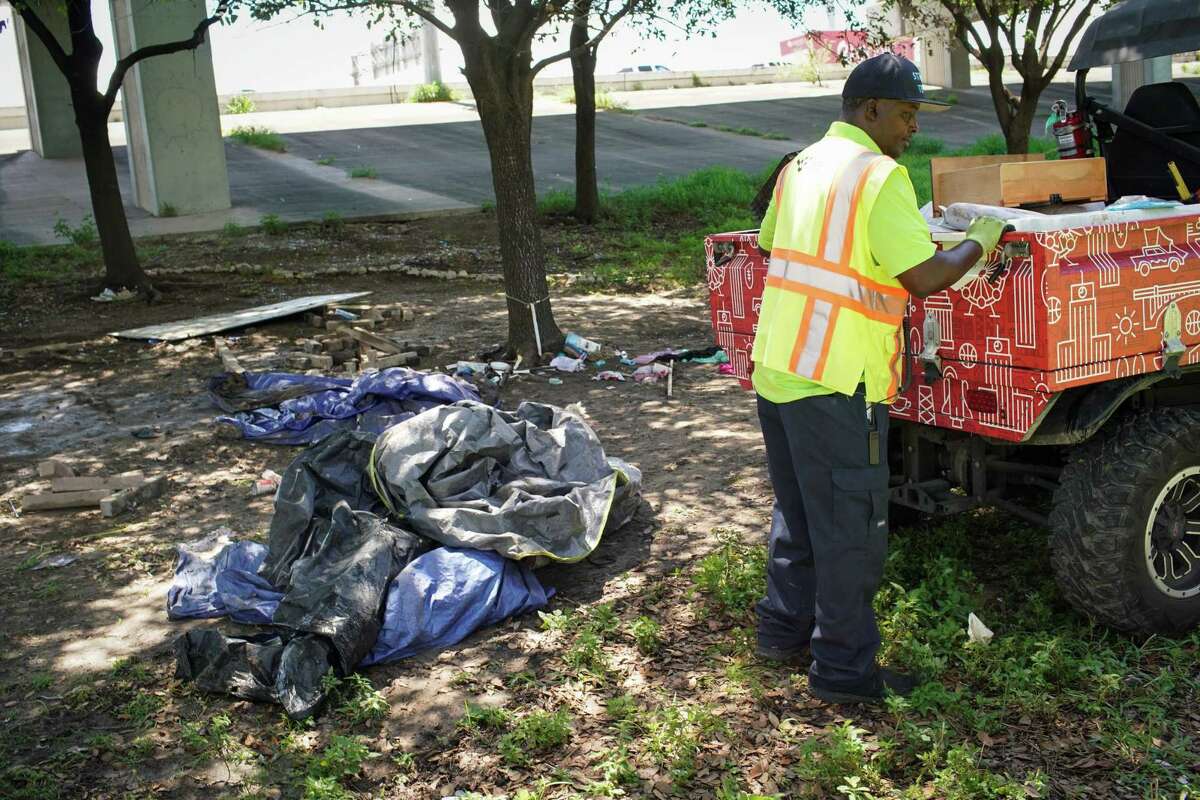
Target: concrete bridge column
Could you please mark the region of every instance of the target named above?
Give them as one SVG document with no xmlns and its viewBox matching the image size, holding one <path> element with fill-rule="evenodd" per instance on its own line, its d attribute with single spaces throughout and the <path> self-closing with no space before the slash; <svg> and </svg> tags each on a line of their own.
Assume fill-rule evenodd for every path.
<svg viewBox="0 0 1200 800">
<path fill-rule="evenodd" d="M 208 39 L 197 49 L 143 60 L 132 68 L 124 79 L 122 107 L 136 204 L 154 214 L 193 214 L 229 208 L 231 203 L 210 46 Z M 110 0 L 118 59 L 141 47 L 188 38 L 206 14 L 204 0 Z"/>
<path fill-rule="evenodd" d="M 1172 77 L 1172 56 L 1162 56 L 1145 60 L 1120 63 L 1112 65 L 1112 97 L 1111 108 L 1122 112 L 1134 90 L 1143 85 L 1170 81 Z"/>
<path fill-rule="evenodd" d="M 38 37 L 25 26 L 19 14 L 14 13 L 14 29 L 24 93 L 28 125 L 33 148 L 41 157 L 49 159 L 77 158 L 82 156 L 82 149 L 67 81 Z M 34 4 L 37 14 L 68 52 L 71 48 L 65 10 L 52 1 Z"/>
<path fill-rule="evenodd" d="M 925 83 L 940 86 L 946 89 L 963 89 L 970 88 L 971 82 L 969 56 L 966 50 L 957 40 L 951 39 L 947 41 L 944 35 L 929 35 L 918 38 L 922 75 Z"/>
</svg>

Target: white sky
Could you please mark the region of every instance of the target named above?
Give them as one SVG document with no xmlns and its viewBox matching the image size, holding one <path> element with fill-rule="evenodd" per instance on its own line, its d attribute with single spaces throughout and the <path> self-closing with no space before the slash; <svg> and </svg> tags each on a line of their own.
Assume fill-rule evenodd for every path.
<svg viewBox="0 0 1200 800">
<path fill-rule="evenodd" d="M 243 17 L 233 24 L 210 28 L 218 94 L 351 87 L 351 55 L 366 52 L 371 44 L 382 43 L 384 32 L 369 30 L 361 18 L 338 16 L 327 19 L 323 30 L 315 28 L 310 19 L 277 20 L 263 23 Z M 804 29 L 842 28 L 845 24 L 820 9 L 809 13 L 803 26 L 794 26 L 771 11 L 748 11 L 717 29 L 717 37 L 686 38 L 677 34 L 662 42 L 640 39 L 635 31 L 618 25 L 599 50 L 598 73 L 613 73 L 623 67 L 639 64 L 661 64 L 680 71 L 747 67 L 755 63 L 780 59 L 778 43 Z M 12 24 L 0 33 L 0 106 L 20 106 L 24 101 Z M 111 21 L 107 2 L 93 3 L 96 31 L 106 47 L 100 70 L 103 85 L 114 63 Z M 452 40 L 440 35 L 443 78 L 448 81 L 460 80 L 461 54 Z M 422 80 L 418 71 L 371 79 L 368 71 L 362 83 L 407 83 Z M 565 49 L 566 31 L 556 40 L 535 45 L 535 57 L 543 57 Z M 545 75 L 570 75 L 569 61 L 564 61 L 545 69 Z M 0 5 L 0 20 L 11 20 L 12 9 Z"/>
</svg>

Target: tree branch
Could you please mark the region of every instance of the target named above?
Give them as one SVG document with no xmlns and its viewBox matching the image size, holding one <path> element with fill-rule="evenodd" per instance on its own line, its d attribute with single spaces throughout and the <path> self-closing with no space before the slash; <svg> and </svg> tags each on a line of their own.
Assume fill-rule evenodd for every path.
<svg viewBox="0 0 1200 800">
<path fill-rule="evenodd" d="M 191 37 L 187 39 L 139 48 L 118 61 L 110 78 L 107 90 L 103 96 L 103 107 L 106 115 L 111 109 L 128 70 L 138 63 L 149 58 L 189 50 L 193 50 L 200 46 L 204 41 L 208 28 L 219 21 L 228 10 L 230 0 L 220 0 L 213 15 L 204 19 L 196 26 Z"/>
<path fill-rule="evenodd" d="M 1057 56 L 1042 77 L 1042 84 L 1048 84 L 1061 67 L 1064 60 L 1075 39 L 1084 26 L 1089 20 L 1091 10 L 1096 4 L 1096 0 L 1087 0 L 1077 17 L 1073 22 L 1066 35 L 1061 49 Z"/>
<path fill-rule="evenodd" d="M 63 74 L 69 80 L 71 69 L 71 61 L 61 44 L 50 30 L 31 8 L 23 2 L 14 2 L 14 7 L 24 23 L 38 38 L 47 49 L 56 65 Z"/>
<path fill-rule="evenodd" d="M 629 0 L 620 10 L 609 19 L 597 34 L 584 44 L 567 50 L 550 57 L 543 59 L 535 64 L 532 69 L 531 74 L 535 76 L 544 68 L 554 63 L 584 52 L 598 45 L 601 40 L 611 31 L 613 27 L 637 5 L 637 0 Z"/>
</svg>

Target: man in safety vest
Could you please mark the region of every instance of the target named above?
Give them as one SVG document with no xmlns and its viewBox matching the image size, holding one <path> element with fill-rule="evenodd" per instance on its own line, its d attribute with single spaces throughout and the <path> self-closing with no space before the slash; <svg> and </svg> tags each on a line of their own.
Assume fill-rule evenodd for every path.
<svg viewBox="0 0 1200 800">
<path fill-rule="evenodd" d="M 926 99 L 917 66 L 896 54 L 884 53 L 857 65 L 844 84 L 842 119 L 833 123 L 824 138 L 803 151 L 780 172 L 759 235 L 759 247 L 771 256 L 752 356 L 759 414 L 776 501 L 769 547 L 767 596 L 757 605 L 759 656 L 798 665 L 811 652 L 810 692 L 826 702 L 881 702 L 888 691 L 906 695 L 916 683 L 910 676 L 877 666 L 875 658 L 881 641 L 871 604 L 881 579 L 887 544 L 888 470 L 886 460 L 889 403 L 898 395 L 903 367 L 900 330 L 909 294 L 922 298 L 951 286 L 998 244 L 1005 222 L 983 216 L 972 223 L 962 244 L 942 251 L 934 246 L 905 168 L 895 163 L 918 130 L 918 109 L 946 104 Z"/>
</svg>

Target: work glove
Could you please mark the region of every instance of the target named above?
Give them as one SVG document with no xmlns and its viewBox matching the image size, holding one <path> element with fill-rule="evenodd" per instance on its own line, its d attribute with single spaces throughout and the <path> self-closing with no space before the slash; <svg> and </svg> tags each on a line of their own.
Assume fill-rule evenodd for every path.
<svg viewBox="0 0 1200 800">
<path fill-rule="evenodd" d="M 975 241 L 981 246 L 985 258 L 996 248 L 1008 222 L 1000 218 L 988 216 L 980 216 L 973 219 L 966 232 L 964 239 Z"/>
</svg>

